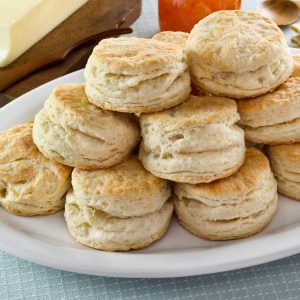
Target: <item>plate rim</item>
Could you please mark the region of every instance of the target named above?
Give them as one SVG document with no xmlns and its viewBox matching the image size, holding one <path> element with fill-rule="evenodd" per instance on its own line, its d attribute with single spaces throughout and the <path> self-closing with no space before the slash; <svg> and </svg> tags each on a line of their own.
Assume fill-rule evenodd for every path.
<svg viewBox="0 0 300 300">
<path fill-rule="evenodd" d="M 112 277 L 141 278 L 164 278 L 188 276 L 201 275 L 229 271 L 244 268 L 269 262 L 295 254 L 300 251 L 300 239 L 295 239 L 300 233 L 300 225 L 282 232 L 271 233 L 258 239 L 246 239 L 241 243 L 225 245 L 219 247 L 197 251 L 197 248 L 181 250 L 176 253 L 158 252 L 160 253 L 124 252 L 104 252 L 88 248 L 84 249 L 71 249 L 73 255 L 69 256 L 69 248 L 50 244 L 44 241 L 35 239 L 21 232 L 17 232 L 18 240 L 14 239 L 14 229 L 4 224 L 0 224 L 0 249 L 28 261 L 57 269 L 84 274 Z M 80 258 L 81 251 L 87 251 L 89 260 L 84 262 L 74 263 L 73 257 Z M 247 246 L 252 249 L 258 248 L 260 250 L 251 252 L 243 252 Z M 211 256 L 215 259 L 214 263 L 209 263 L 205 260 L 207 256 Z M 228 257 L 224 261 L 224 256 L 232 254 L 236 253 L 235 257 Z M 268 251 L 265 250 L 271 243 L 272 249 Z M 279 235 L 282 243 L 277 243 Z M 97 265 L 94 259 L 100 258 Z M 44 250 L 48 249 L 57 251 L 53 252 Z M 32 240 L 36 245 L 32 248 Z M 63 251 L 65 255 L 61 255 Z M 142 261 L 143 265 L 139 265 Z"/>
</svg>

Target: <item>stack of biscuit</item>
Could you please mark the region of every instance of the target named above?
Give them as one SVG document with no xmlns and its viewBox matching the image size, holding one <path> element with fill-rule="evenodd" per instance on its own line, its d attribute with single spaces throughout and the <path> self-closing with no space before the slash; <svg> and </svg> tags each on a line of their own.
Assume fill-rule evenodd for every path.
<svg viewBox="0 0 300 300">
<path fill-rule="evenodd" d="M 296 191 L 300 186 L 297 174 L 299 168 L 293 164 L 300 159 L 300 136 L 298 132 L 300 125 L 300 81 L 293 70 L 294 62 L 282 33 L 272 21 L 258 14 L 239 11 L 221 11 L 212 14 L 199 22 L 190 33 L 176 32 L 162 32 L 149 39 L 127 37 L 103 40 L 96 46 L 87 63 L 84 74 L 85 83 L 62 85 L 55 88 L 36 117 L 33 124 L 25 124 L 0 133 L 0 204 L 9 211 L 22 215 L 45 215 L 61 210 L 65 205 L 65 220 L 70 233 L 75 240 L 86 246 L 109 251 L 124 251 L 143 248 L 162 238 L 169 226 L 174 206 L 179 223 L 194 235 L 211 240 L 224 240 L 244 238 L 256 234 L 269 224 L 277 209 L 277 186 L 268 159 L 262 151 L 246 145 L 245 141 L 257 144 L 269 144 L 268 153 L 281 193 L 298 199 Z"/>
<path fill-rule="evenodd" d="M 83 244 L 94 248 L 111 251 L 137 249 L 143 248 L 162 237 L 166 232 L 170 222 L 173 210 L 173 205 L 171 201 L 168 201 L 171 195 L 171 190 L 169 184 L 165 180 L 155 177 L 145 170 L 137 158 L 133 156 L 122 163 L 108 169 L 96 170 L 83 170 L 75 168 L 72 174 L 72 182 L 73 190 L 69 191 L 66 198 L 65 217 L 70 232 L 74 239 Z"/>
<path fill-rule="evenodd" d="M 161 112 L 141 116 L 140 121 L 143 140 L 140 149 L 140 157 L 145 167 L 155 175 L 176 182 L 174 186 L 176 214 L 180 224 L 194 235 L 211 240 L 224 240 L 248 237 L 262 230 L 271 220 L 277 209 L 277 186 L 267 158 L 260 150 L 245 147 L 244 136 L 249 141 L 249 130 L 245 125 L 245 116 L 241 110 L 241 106 L 253 102 L 252 97 L 268 97 L 290 81 L 297 81 L 297 78 L 290 79 L 294 63 L 282 33 L 272 21 L 257 14 L 240 11 L 221 11 L 212 14 L 198 23 L 188 36 L 179 32 L 165 32 L 157 34 L 152 38 L 166 42 L 172 42 L 185 50 L 187 54 L 194 94 L 181 105 Z M 257 110 L 252 114 L 256 122 L 261 117 L 262 122 L 268 122 L 274 112 L 267 103 L 263 108 L 257 106 Z M 279 131 L 269 134 L 275 129 L 268 127 L 266 137 L 271 138 L 281 135 Z M 253 138 L 257 139 L 262 135 L 252 134 Z"/>
</svg>

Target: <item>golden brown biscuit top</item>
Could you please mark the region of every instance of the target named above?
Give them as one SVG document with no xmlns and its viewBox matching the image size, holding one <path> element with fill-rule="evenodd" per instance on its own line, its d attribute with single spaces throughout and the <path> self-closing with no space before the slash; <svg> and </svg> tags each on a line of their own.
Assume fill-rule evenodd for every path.
<svg viewBox="0 0 300 300">
<path fill-rule="evenodd" d="M 27 123 L 25 124 L 13 127 L 5 131 L 0 132 L 0 181 L 15 183 L 28 180 L 40 172 L 44 174 L 59 174 L 60 178 L 67 178 L 71 172 L 71 168 L 49 160 L 43 156 L 33 142 L 32 137 L 32 123 Z"/>
<path fill-rule="evenodd" d="M 199 59 L 199 63 L 207 65 L 207 68 L 217 69 L 220 72 L 234 72 L 239 73 L 253 71 L 267 64 L 271 61 L 277 61 L 278 53 L 282 51 L 282 47 L 287 47 L 283 34 L 276 24 L 271 20 L 256 13 L 239 10 L 226 11 L 219 11 L 211 14 L 195 25 L 190 34 L 187 44 L 188 56 L 196 54 Z"/>
<path fill-rule="evenodd" d="M 103 110 L 88 102 L 84 89 L 84 84 L 66 84 L 55 87 L 50 96 L 45 103 L 44 110 L 48 116 L 54 123 L 69 127 L 73 129 L 78 130 L 93 137 L 104 139 L 112 139 L 112 135 L 119 136 L 120 132 L 128 132 L 128 130 L 132 131 L 134 135 L 139 135 L 137 126 L 132 122 L 130 116 L 127 114 Z M 112 133 L 112 126 L 114 130 Z"/>
<path fill-rule="evenodd" d="M 183 50 L 179 47 L 170 43 L 166 43 L 153 39 L 136 38 L 132 37 L 128 38 L 111 38 L 102 40 L 94 49 L 90 59 L 99 69 L 114 73 L 120 73 L 126 75 L 141 73 L 146 73 L 165 68 L 172 69 L 176 63 L 186 63 L 186 57 Z"/>
<path fill-rule="evenodd" d="M 238 109 L 241 116 L 241 123 L 247 125 L 253 125 L 251 123 L 258 126 L 269 125 L 286 121 L 294 118 L 300 115 L 300 77 L 290 77 L 286 82 L 281 85 L 274 91 L 258 97 L 250 99 L 238 100 Z M 287 110 L 291 108 L 291 111 Z M 270 119 L 270 122 L 267 121 Z"/>
<path fill-rule="evenodd" d="M 159 41 L 171 43 L 182 47 L 185 47 L 189 36 L 189 34 L 185 32 L 177 31 L 163 31 L 156 34 L 151 38 Z"/>
<path fill-rule="evenodd" d="M 223 123 L 231 125 L 238 121 L 239 117 L 235 101 L 228 98 L 212 96 L 196 96 L 190 95 L 188 99 L 183 103 L 170 109 L 160 112 L 149 114 L 145 114 L 141 116 L 141 121 L 142 125 L 148 122 L 157 122 L 161 123 L 161 126 L 174 126 L 178 127 L 185 126 L 203 126 L 216 123 Z"/>
<path fill-rule="evenodd" d="M 63 118 L 66 114 L 71 118 L 75 119 L 76 117 L 77 122 L 82 122 L 86 124 L 90 123 L 97 124 L 96 120 L 99 122 L 103 118 L 112 115 L 112 112 L 101 109 L 90 103 L 87 98 L 85 92 L 84 84 L 63 84 L 55 87 L 49 97 L 49 98 L 45 104 L 45 108 L 49 111 L 48 109 L 53 108 L 54 110 L 52 116 L 57 115 L 57 118 Z M 117 116 L 122 114 L 116 113 Z"/>
<path fill-rule="evenodd" d="M 168 185 L 167 181 L 156 177 L 144 169 L 140 161 L 134 155 L 122 163 L 111 168 L 92 171 L 83 170 L 75 168 L 72 174 L 72 183 L 75 194 L 78 193 L 82 195 L 86 195 L 91 194 L 99 196 L 118 196 L 122 197 L 126 196 L 130 197 L 139 195 L 142 197 L 146 197 L 155 193 L 163 193 L 164 196 L 167 188 L 168 190 Z"/>
<path fill-rule="evenodd" d="M 28 157 L 32 157 L 39 156 L 39 152 L 32 140 L 32 131 L 33 123 L 27 123 L 25 124 L 16 126 L 9 129 L 5 131 L 0 132 L 0 164 L 12 161 L 23 159 Z"/>
<path fill-rule="evenodd" d="M 270 152 L 271 156 L 276 156 L 278 160 L 290 161 L 295 163 L 299 163 L 300 161 L 300 144 L 298 143 L 294 143 L 296 144 L 280 145 L 268 146 L 268 151 Z"/>
<path fill-rule="evenodd" d="M 245 195 L 261 185 L 264 179 L 269 178 L 271 171 L 268 159 L 262 152 L 254 148 L 248 148 L 246 151 L 245 161 L 239 171 L 229 177 L 212 182 L 193 185 L 187 184 L 176 184 L 175 194 L 180 189 L 180 194 L 185 196 L 187 198 L 196 199 L 201 197 L 213 200 L 220 200 L 222 199 L 239 197 L 239 195 Z"/>
</svg>

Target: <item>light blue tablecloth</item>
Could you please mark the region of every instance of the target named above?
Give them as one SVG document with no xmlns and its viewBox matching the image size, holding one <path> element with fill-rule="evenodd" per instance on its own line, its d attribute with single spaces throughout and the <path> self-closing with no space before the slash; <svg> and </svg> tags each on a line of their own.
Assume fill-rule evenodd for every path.
<svg viewBox="0 0 300 300">
<path fill-rule="evenodd" d="M 0 300 L 28 299 L 32 300 L 39 299 L 105 299 L 109 300 L 120 299 L 124 300 L 139 299 L 143 300 L 154 299 L 177 300 L 181 299 L 186 300 L 190 299 L 217 300 L 236 299 L 234 300 L 262 299 L 269 300 L 300 299 L 300 255 L 272 263 L 236 271 L 210 275 L 170 279 L 130 279 L 108 278 L 83 275 L 61 271 L 33 264 L 14 257 L 0 251 Z"/>
<path fill-rule="evenodd" d="M 233 299 L 264 299 L 268 300 L 285 299 L 300 299 L 300 255 L 295 256 L 276 262 L 242 270 L 204 276 L 172 279 L 129 279 L 107 278 L 83 275 L 56 270 L 30 263 L 0 251 L 0 300 L 31 299 L 109 299 L 120 299 L 124 300 L 135 299 L 145 300 L 150 299 L 170 299 L 174 300 L 181 299 L 216 299 L 220 300 Z M 144 0 L 144 12 L 141 18 L 135 25 L 135 36 L 150 36 L 157 31 L 156 0 Z M 250 8 L 255 6 L 259 0 L 244 0 L 244 7 Z"/>
</svg>

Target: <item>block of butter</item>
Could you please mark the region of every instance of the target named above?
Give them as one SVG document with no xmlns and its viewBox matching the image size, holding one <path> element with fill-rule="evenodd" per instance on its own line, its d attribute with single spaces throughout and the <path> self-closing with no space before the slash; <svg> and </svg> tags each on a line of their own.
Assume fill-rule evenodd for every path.
<svg viewBox="0 0 300 300">
<path fill-rule="evenodd" d="M 59 24 L 63 21 L 89 0 L 0 0 L 0 67 L 5 67 L 17 58 Z"/>
</svg>

